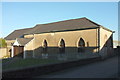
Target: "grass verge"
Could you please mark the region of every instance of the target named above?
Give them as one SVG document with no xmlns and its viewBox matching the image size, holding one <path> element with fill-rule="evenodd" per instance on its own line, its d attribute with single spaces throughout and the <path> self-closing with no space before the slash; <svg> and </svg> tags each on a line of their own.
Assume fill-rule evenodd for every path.
<svg viewBox="0 0 120 80">
<path fill-rule="evenodd" d="M 3 60 L 2 63 L 9 62 L 7 64 L 2 66 L 3 72 L 4 70 L 15 69 L 24 68 L 34 66 L 41 66 L 49 64 L 58 63 L 63 61 L 58 60 L 48 59 L 39 59 L 33 58 L 29 58 L 27 59 L 18 59 L 12 60 L 8 62 L 7 60 Z"/>
</svg>

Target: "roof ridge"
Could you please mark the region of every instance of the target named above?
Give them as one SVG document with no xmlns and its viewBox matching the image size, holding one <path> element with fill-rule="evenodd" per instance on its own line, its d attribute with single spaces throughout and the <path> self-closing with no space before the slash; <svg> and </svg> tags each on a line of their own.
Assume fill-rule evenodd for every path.
<svg viewBox="0 0 120 80">
<path fill-rule="evenodd" d="M 82 25 L 85 24 L 85 26 L 84 27 L 80 27 L 80 25 L 79 25 L 79 28 L 85 28 L 88 27 L 88 24 L 94 27 L 96 26 L 96 27 L 100 27 L 100 25 L 90 20 L 91 20 L 85 17 L 82 17 L 82 18 L 74 18 L 74 19 L 62 20 L 62 21 L 57 21 L 57 22 L 50 22 L 50 23 L 45 23 L 45 24 L 36 24 L 36 26 L 35 27 L 33 27 L 33 29 L 31 31 L 25 32 L 25 34 L 33 34 L 33 33 L 41 32 L 37 30 L 41 28 L 41 30 L 43 29 L 43 31 L 41 31 L 42 32 L 46 29 L 43 29 L 43 26 L 44 26 L 44 28 L 47 27 L 48 30 L 49 30 L 49 31 L 47 31 L 48 32 L 52 30 L 53 31 L 55 28 L 58 29 L 58 32 L 59 30 L 73 29 L 75 28 L 78 29 L 78 26 L 75 27 L 74 28 L 71 28 L 71 27 L 70 28 L 66 28 L 65 26 L 67 26 L 67 24 L 70 24 L 69 26 L 71 26 L 72 25 L 73 26 L 73 23 L 71 23 L 73 21 L 75 23 L 75 26 L 76 24 L 78 25 L 78 24 L 82 24 Z M 59 24 L 64 24 L 62 25 L 61 28 L 58 28 L 56 26 L 58 26 Z M 50 27 L 50 25 L 53 25 L 54 24 L 54 27 Z M 62 26 L 64 26 L 62 27 Z M 85 26 L 87 26 L 85 27 Z M 65 27 L 63 28 L 63 27 Z M 48 26 L 49 26 L 49 27 Z M 50 30 L 49 30 L 50 29 Z"/>
<path fill-rule="evenodd" d="M 63 20 L 55 22 L 46 23 L 42 24 L 36 24 L 36 26 L 43 25 L 45 25 L 57 23 L 68 21 L 75 20 L 84 19 L 88 19 L 86 17 L 82 17 L 82 18 L 71 19 Z"/>
</svg>

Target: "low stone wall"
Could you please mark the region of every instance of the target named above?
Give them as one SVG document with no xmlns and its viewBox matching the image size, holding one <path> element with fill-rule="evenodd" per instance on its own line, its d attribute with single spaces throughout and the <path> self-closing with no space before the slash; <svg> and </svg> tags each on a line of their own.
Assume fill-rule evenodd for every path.
<svg viewBox="0 0 120 80">
<path fill-rule="evenodd" d="M 3 57 L 7 55 L 7 48 L 0 48 L 0 59 L 4 58 Z"/>
<path fill-rule="evenodd" d="M 50 73 L 58 71 L 69 68 L 77 66 L 83 65 L 94 62 L 99 61 L 102 59 L 100 57 L 96 57 L 96 58 L 82 59 L 83 60 L 72 61 L 66 62 L 55 64 L 50 64 L 45 66 L 41 66 L 29 68 L 19 70 L 11 71 L 6 71 L 2 73 L 3 78 L 31 78 L 36 76 L 40 76 L 41 75 Z"/>
</svg>

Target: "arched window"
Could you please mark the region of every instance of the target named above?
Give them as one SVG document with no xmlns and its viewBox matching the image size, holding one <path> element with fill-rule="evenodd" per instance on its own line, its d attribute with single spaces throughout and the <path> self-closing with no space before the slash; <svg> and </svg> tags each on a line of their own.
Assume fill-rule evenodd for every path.
<svg viewBox="0 0 120 80">
<path fill-rule="evenodd" d="M 59 49 L 60 54 L 61 53 L 65 53 L 65 41 L 62 39 L 61 38 Z"/>
<path fill-rule="evenodd" d="M 85 47 L 85 43 L 83 39 L 81 37 L 78 43 L 78 52 L 80 53 L 84 52 L 84 48 L 82 47 Z"/>
<path fill-rule="evenodd" d="M 47 49 L 48 45 L 46 40 L 44 40 L 43 45 L 43 53 L 47 53 Z"/>
<path fill-rule="evenodd" d="M 85 47 L 85 43 L 83 39 L 81 37 L 78 43 L 78 47 Z"/>
</svg>

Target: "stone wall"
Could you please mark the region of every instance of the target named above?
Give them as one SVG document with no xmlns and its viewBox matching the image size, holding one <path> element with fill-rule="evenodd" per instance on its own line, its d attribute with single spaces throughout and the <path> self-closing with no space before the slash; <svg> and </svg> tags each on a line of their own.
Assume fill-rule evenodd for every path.
<svg viewBox="0 0 120 80">
<path fill-rule="evenodd" d="M 44 40 L 46 40 L 48 45 L 47 53 L 50 54 L 59 53 L 59 48 L 61 39 L 63 39 L 65 42 L 65 53 L 77 53 L 78 41 L 79 43 L 80 38 L 82 38 L 83 39 L 85 43 L 85 47 L 97 47 L 98 45 L 97 41 L 98 39 L 97 40 L 98 33 L 97 29 L 87 29 L 85 30 L 73 31 L 54 32 L 48 33 L 38 34 L 34 34 L 34 39 L 26 45 L 25 46 L 25 50 L 28 50 L 25 52 L 32 52 L 36 55 L 34 56 L 39 56 L 38 54 L 42 55 L 40 54 L 42 54 L 42 49 Z M 98 50 L 94 50 L 95 53 Z M 91 50 L 90 53 L 94 51 L 92 50 Z M 86 50 L 87 52 L 89 51 L 87 50 Z"/>
<path fill-rule="evenodd" d="M 27 43 L 24 47 L 24 58 L 29 58 L 33 57 L 34 45 L 33 43 L 34 39 L 31 40 L 31 41 Z"/>
<path fill-rule="evenodd" d="M 50 54 L 59 53 L 59 48 L 61 39 L 63 39 L 65 42 L 65 53 L 78 53 L 78 43 L 81 37 L 83 39 L 85 43 L 85 47 L 89 47 L 90 48 L 92 47 L 91 51 L 87 50 L 88 48 L 85 49 L 85 52 L 90 53 L 96 53 L 98 52 L 98 48 L 94 48 L 100 46 L 100 54 L 103 55 L 105 54 L 106 56 L 109 52 L 111 54 L 113 50 L 113 46 L 112 39 L 113 37 L 112 32 L 109 31 L 103 28 L 100 28 L 100 45 L 97 44 L 99 44 L 98 39 L 98 28 L 96 29 L 88 29 L 82 30 L 70 31 L 56 32 L 44 33 L 38 34 L 34 34 L 34 39 L 30 42 L 29 43 L 25 48 L 27 51 L 25 51 L 31 54 L 34 53 L 35 56 L 38 56 L 42 54 L 43 48 L 43 43 L 45 39 L 47 42 L 48 47 L 47 49 L 47 53 Z M 107 53 L 105 49 L 105 44 L 107 43 Z M 24 36 L 27 37 L 28 37 L 28 35 Z"/>
<path fill-rule="evenodd" d="M 114 52 L 113 47 L 113 37 L 112 32 L 107 30 L 103 28 L 100 28 L 100 55 L 104 57 L 107 57 L 113 54 L 114 53 L 113 50 Z"/>
<path fill-rule="evenodd" d="M 23 37 L 25 38 L 33 38 L 35 36 L 32 34 L 31 35 L 27 35 Z"/>
<path fill-rule="evenodd" d="M 1 59 L 5 56 L 7 56 L 7 48 L 0 48 L 0 59 Z"/>
<path fill-rule="evenodd" d="M 110 38 L 111 36 L 112 38 L 111 34 L 112 36 L 112 32 L 106 30 L 102 28 L 100 28 L 100 49 L 102 49 L 105 44 Z M 111 45 L 110 44 L 110 46 L 111 46 Z"/>
<path fill-rule="evenodd" d="M 16 41 L 14 40 L 6 40 L 7 44 L 7 54 L 11 56 L 11 53 L 13 53 L 9 51 L 12 51 L 12 44 Z"/>
</svg>

